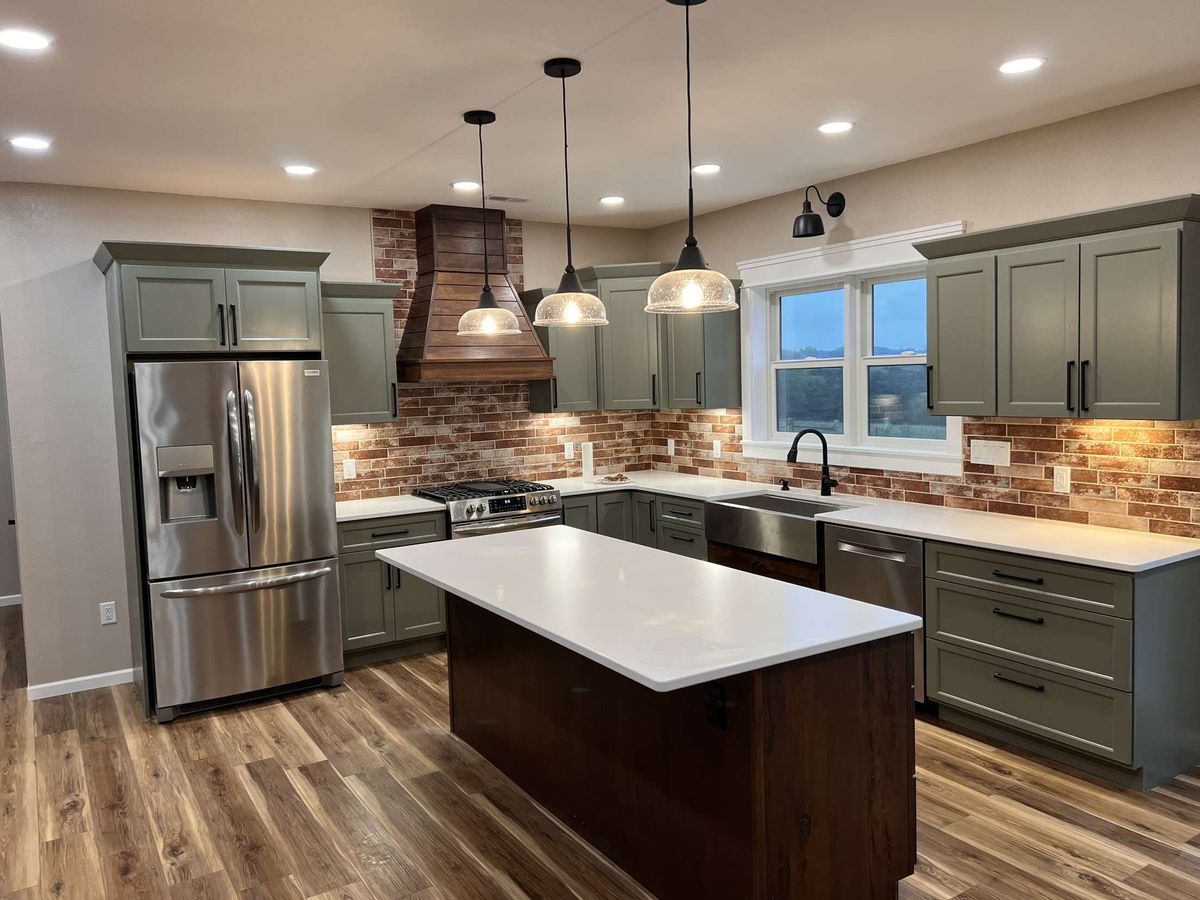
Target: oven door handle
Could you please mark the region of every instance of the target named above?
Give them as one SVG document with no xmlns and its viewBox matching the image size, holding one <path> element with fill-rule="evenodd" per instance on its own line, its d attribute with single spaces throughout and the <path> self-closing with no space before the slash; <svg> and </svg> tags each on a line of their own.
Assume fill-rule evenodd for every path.
<svg viewBox="0 0 1200 900">
<path fill-rule="evenodd" d="M 454 536 L 463 536 L 509 530 L 515 530 L 562 522 L 562 513 L 556 513 L 488 523 L 469 524 L 453 527 Z"/>
</svg>

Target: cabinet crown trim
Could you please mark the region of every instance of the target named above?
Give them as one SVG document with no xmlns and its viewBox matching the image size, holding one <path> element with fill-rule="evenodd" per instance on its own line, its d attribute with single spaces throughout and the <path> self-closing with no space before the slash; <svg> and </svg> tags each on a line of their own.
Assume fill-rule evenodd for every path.
<svg viewBox="0 0 1200 900">
<path fill-rule="evenodd" d="M 103 274 L 116 262 L 127 263 L 169 263 L 231 267 L 255 267 L 291 269 L 318 269 L 332 252 L 327 250 L 205 245 L 165 242 L 103 241 L 93 255 L 93 262 Z"/>
</svg>

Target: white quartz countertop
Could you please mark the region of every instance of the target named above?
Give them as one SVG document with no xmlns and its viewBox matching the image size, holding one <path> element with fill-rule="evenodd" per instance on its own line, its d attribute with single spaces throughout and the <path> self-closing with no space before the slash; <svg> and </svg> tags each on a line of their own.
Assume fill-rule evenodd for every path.
<svg viewBox="0 0 1200 900">
<path fill-rule="evenodd" d="M 881 503 L 818 514 L 816 518 L 823 522 L 1031 556 L 1133 573 L 1149 570 L 1200 555 L 1200 540 L 1088 525 L 1056 522 L 1026 517 L 898 502 Z"/>
<path fill-rule="evenodd" d="M 553 526 L 471 538 L 464 542 L 438 542 L 377 551 L 378 558 L 476 604 L 657 691 L 669 691 L 914 630 L 922 626 L 919 617 L 564 526 Z"/>
<path fill-rule="evenodd" d="M 344 522 L 435 511 L 444 513 L 446 508 L 443 503 L 411 495 L 394 495 L 396 496 L 336 502 L 336 515 L 337 522 Z"/>
<path fill-rule="evenodd" d="M 770 486 L 746 481 L 654 470 L 626 472 L 629 481 L 617 483 L 590 482 L 578 477 L 544 481 L 560 491 L 563 496 L 626 490 L 641 490 L 700 501 L 726 499 L 760 494 L 770 490 Z"/>
</svg>

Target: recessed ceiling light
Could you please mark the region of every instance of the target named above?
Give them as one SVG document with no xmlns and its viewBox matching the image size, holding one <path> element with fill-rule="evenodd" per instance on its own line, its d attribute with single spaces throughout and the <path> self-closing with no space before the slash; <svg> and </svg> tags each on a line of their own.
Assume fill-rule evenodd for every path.
<svg viewBox="0 0 1200 900">
<path fill-rule="evenodd" d="M 451 186 L 454 190 L 461 192 L 469 192 L 478 191 L 480 188 L 480 184 L 476 182 L 467 180 L 469 181 L 457 181 L 452 183 Z"/>
<path fill-rule="evenodd" d="M 701 164 L 695 165 L 692 170 L 695 174 L 704 175 L 709 175 L 718 173 L 721 169 L 720 164 L 710 163 Z"/>
<path fill-rule="evenodd" d="M 305 164 L 289 164 L 284 166 L 284 170 L 287 174 L 295 176 L 311 176 L 317 171 L 316 167 Z"/>
<path fill-rule="evenodd" d="M 15 148 L 23 150 L 38 151 L 44 151 L 50 147 L 51 141 L 48 139 L 32 135 L 22 135 L 11 138 L 9 142 Z"/>
<path fill-rule="evenodd" d="M 821 133 L 828 134 L 840 134 L 850 131 L 854 126 L 854 122 L 839 120 L 822 123 L 818 128 Z"/>
<path fill-rule="evenodd" d="M 624 197 L 613 195 L 600 197 L 599 201 L 602 205 L 609 206 L 617 206 L 622 205 L 625 201 Z"/>
<path fill-rule="evenodd" d="M 22 29 L 5 29 L 0 31 L 0 45 L 12 49 L 26 51 L 39 51 L 47 49 L 51 42 L 51 38 L 38 32 Z"/>
<path fill-rule="evenodd" d="M 999 71 L 1004 74 L 1022 74 L 1034 71 L 1042 67 L 1046 63 L 1046 58 L 1036 57 L 1024 57 L 1007 60 L 998 67 Z"/>
</svg>

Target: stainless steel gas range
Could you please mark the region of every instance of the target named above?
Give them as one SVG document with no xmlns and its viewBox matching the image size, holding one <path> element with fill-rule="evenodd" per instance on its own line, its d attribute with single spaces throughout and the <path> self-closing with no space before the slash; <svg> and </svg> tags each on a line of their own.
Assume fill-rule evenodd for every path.
<svg viewBox="0 0 1200 900">
<path fill-rule="evenodd" d="M 416 495 L 445 503 L 447 511 L 451 539 L 560 524 L 563 522 L 561 493 L 550 485 L 514 479 L 493 479 L 461 482 L 415 491 Z"/>
</svg>

